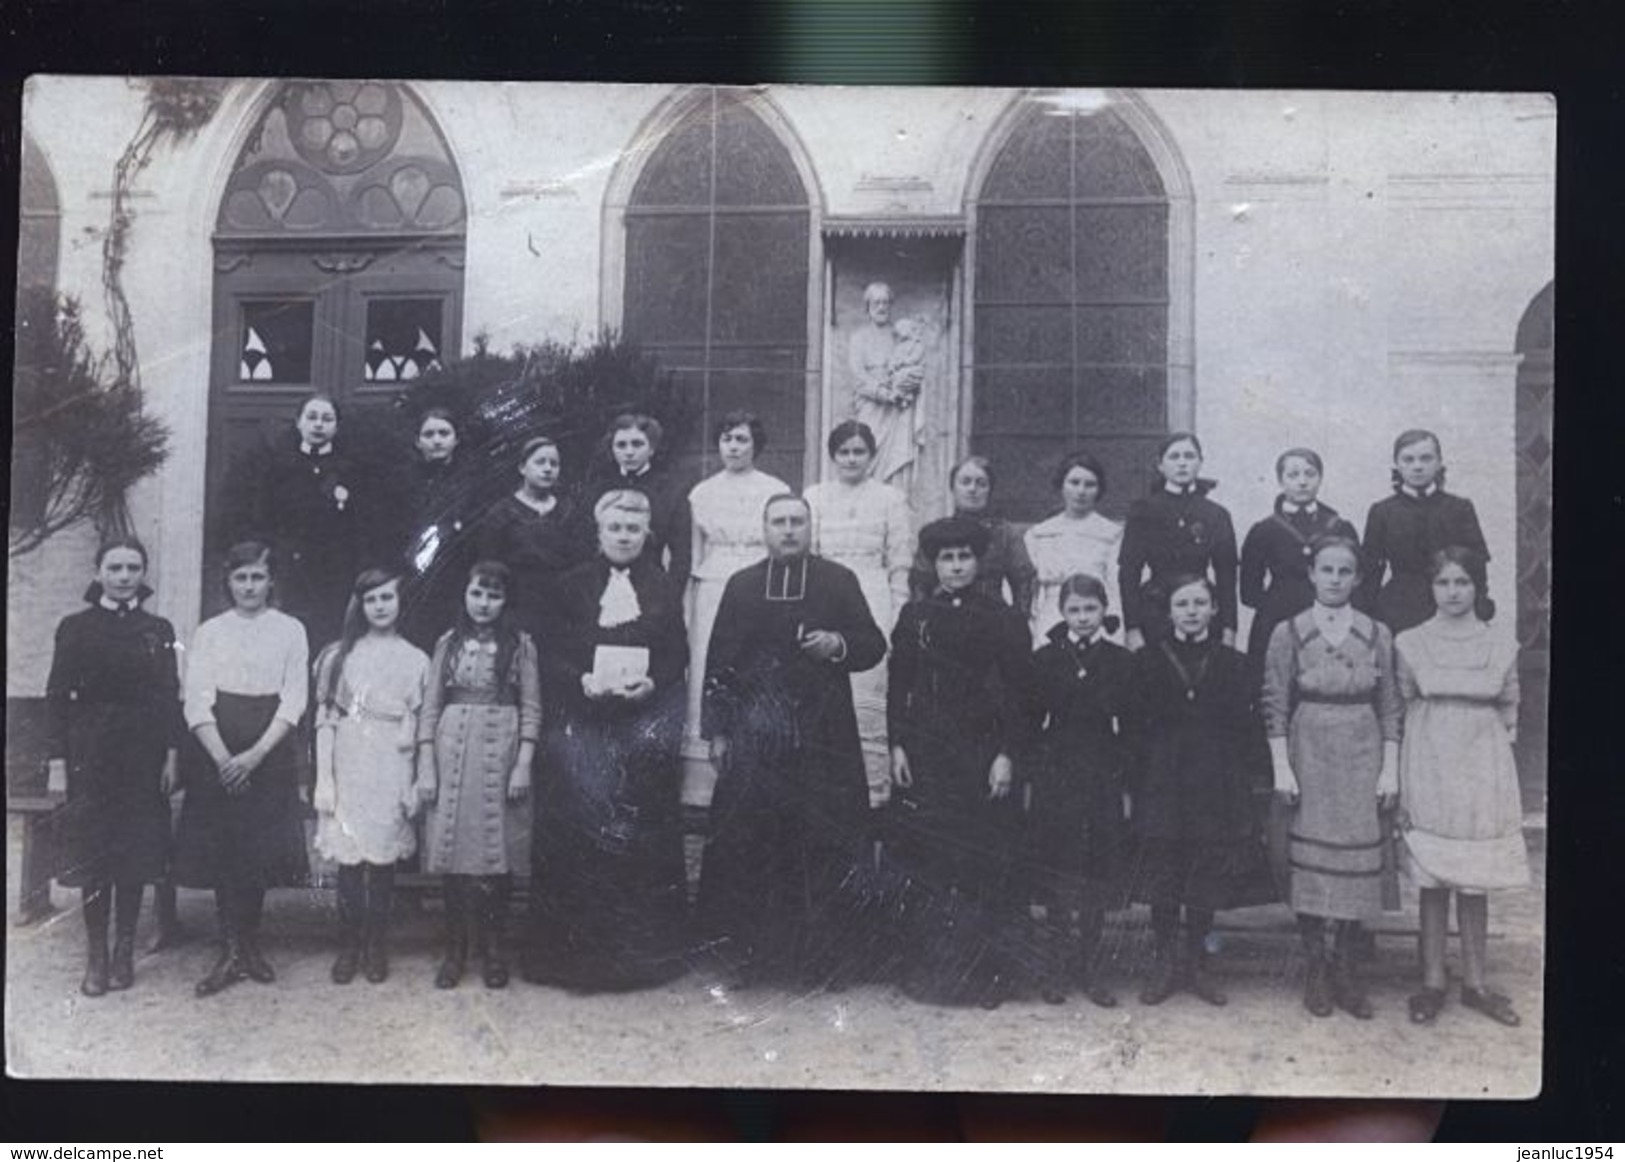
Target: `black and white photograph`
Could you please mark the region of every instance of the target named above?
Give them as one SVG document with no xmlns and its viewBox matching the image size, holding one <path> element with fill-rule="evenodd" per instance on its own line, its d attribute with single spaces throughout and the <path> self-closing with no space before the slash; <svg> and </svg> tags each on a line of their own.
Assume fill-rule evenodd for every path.
<svg viewBox="0 0 1625 1162">
<path fill-rule="evenodd" d="M 1550 93 L 646 84 L 39 74 L 24 88 L 7 600 L 5 1069 L 12 1078 L 1529 1099 L 1543 1088 L 1558 104 Z"/>
</svg>

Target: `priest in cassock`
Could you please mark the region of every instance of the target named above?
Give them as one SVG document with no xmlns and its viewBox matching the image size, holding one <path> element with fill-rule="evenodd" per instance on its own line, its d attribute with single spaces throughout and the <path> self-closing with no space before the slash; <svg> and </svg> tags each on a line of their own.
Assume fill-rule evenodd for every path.
<svg viewBox="0 0 1625 1162">
<path fill-rule="evenodd" d="M 802 498 L 786 494 L 769 499 L 763 514 L 769 557 L 734 574 L 728 581 L 709 643 L 701 732 L 710 742 L 712 760 L 719 774 L 710 810 L 710 837 L 703 859 L 698 902 L 702 931 L 724 970 L 740 984 L 776 982 L 803 988 L 844 985 L 847 970 L 859 967 L 866 951 L 842 945 L 861 901 L 872 852 L 867 778 L 852 702 L 850 676 L 882 663 L 887 641 L 873 620 L 856 577 L 847 568 L 810 554 L 810 510 Z"/>
</svg>

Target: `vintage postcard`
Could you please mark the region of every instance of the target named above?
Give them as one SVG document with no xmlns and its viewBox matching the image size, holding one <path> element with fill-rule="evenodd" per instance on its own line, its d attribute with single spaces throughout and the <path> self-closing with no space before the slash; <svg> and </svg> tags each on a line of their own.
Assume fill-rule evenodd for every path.
<svg viewBox="0 0 1625 1162">
<path fill-rule="evenodd" d="M 1519 1098 L 1542 1088 L 1556 102 L 1546 94 L 503 84 L 457 81 L 35 76 L 25 91 L 8 579 L 6 1068 L 14 1077 Z"/>
</svg>

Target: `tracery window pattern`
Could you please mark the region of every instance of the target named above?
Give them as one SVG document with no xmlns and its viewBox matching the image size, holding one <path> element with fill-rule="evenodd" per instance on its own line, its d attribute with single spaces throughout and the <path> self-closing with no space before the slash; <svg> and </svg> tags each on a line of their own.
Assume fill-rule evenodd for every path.
<svg viewBox="0 0 1625 1162">
<path fill-rule="evenodd" d="M 685 401 L 696 437 L 678 453 L 683 468 L 697 475 L 720 467 L 708 437 L 713 421 L 729 410 L 746 407 L 762 417 L 772 437 L 757 466 L 795 484 L 802 478 L 807 390 L 808 278 L 811 242 L 808 194 L 786 147 L 740 95 L 714 88 L 703 93 L 655 149 L 636 182 L 626 212 L 624 334 L 661 360 Z"/>
<path fill-rule="evenodd" d="M 1156 167 L 1131 128 L 1110 108 L 1091 112 L 1054 110 L 1034 103 L 997 155 L 976 199 L 971 448 L 992 457 L 998 469 L 1000 501 L 1015 517 L 1034 520 L 1058 507 L 1048 477 L 1065 451 L 1082 445 L 1101 457 L 1113 485 L 1102 507 L 1120 517 L 1131 497 L 1142 489 L 1155 439 L 1166 430 L 1168 411 L 1168 199 Z"/>
</svg>

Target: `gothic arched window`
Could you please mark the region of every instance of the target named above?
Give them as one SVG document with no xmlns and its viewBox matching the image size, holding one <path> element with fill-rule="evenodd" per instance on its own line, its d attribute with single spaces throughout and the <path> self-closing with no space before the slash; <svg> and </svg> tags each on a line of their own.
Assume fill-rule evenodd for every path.
<svg viewBox="0 0 1625 1162">
<path fill-rule="evenodd" d="M 811 241 L 809 196 L 787 147 L 749 105 L 746 96 L 715 89 L 704 91 L 655 148 L 638 177 L 626 209 L 624 335 L 660 360 L 672 376 L 702 438 L 679 450 L 679 459 L 691 473 L 709 473 L 719 465 L 708 439 L 712 423 L 729 409 L 748 408 L 763 418 L 772 439 L 758 466 L 795 484 L 801 481 L 805 446 L 808 340 L 808 281 Z"/>
<path fill-rule="evenodd" d="M 1033 520 L 1058 506 L 1048 478 L 1055 463 L 1069 448 L 1085 447 L 1101 458 L 1114 485 L 1103 506 L 1119 516 L 1148 470 L 1152 446 L 1168 425 L 1169 199 L 1155 165 L 1133 130 L 1108 106 L 1089 112 L 1035 104 L 1019 120 L 997 154 L 975 200 L 972 450 L 992 457 L 998 469 L 1001 505 L 1016 517 Z"/>
<path fill-rule="evenodd" d="M 43 363 L 51 358 L 50 335 L 55 314 L 61 226 L 61 214 L 57 186 L 46 159 L 30 135 L 24 134 L 21 153 L 17 295 L 14 325 L 17 358 L 16 375 L 44 374 Z M 20 426 L 14 441 L 12 454 L 10 522 L 12 528 L 27 528 L 43 511 L 46 499 L 42 486 L 47 477 L 44 446 L 36 430 Z"/>
</svg>

